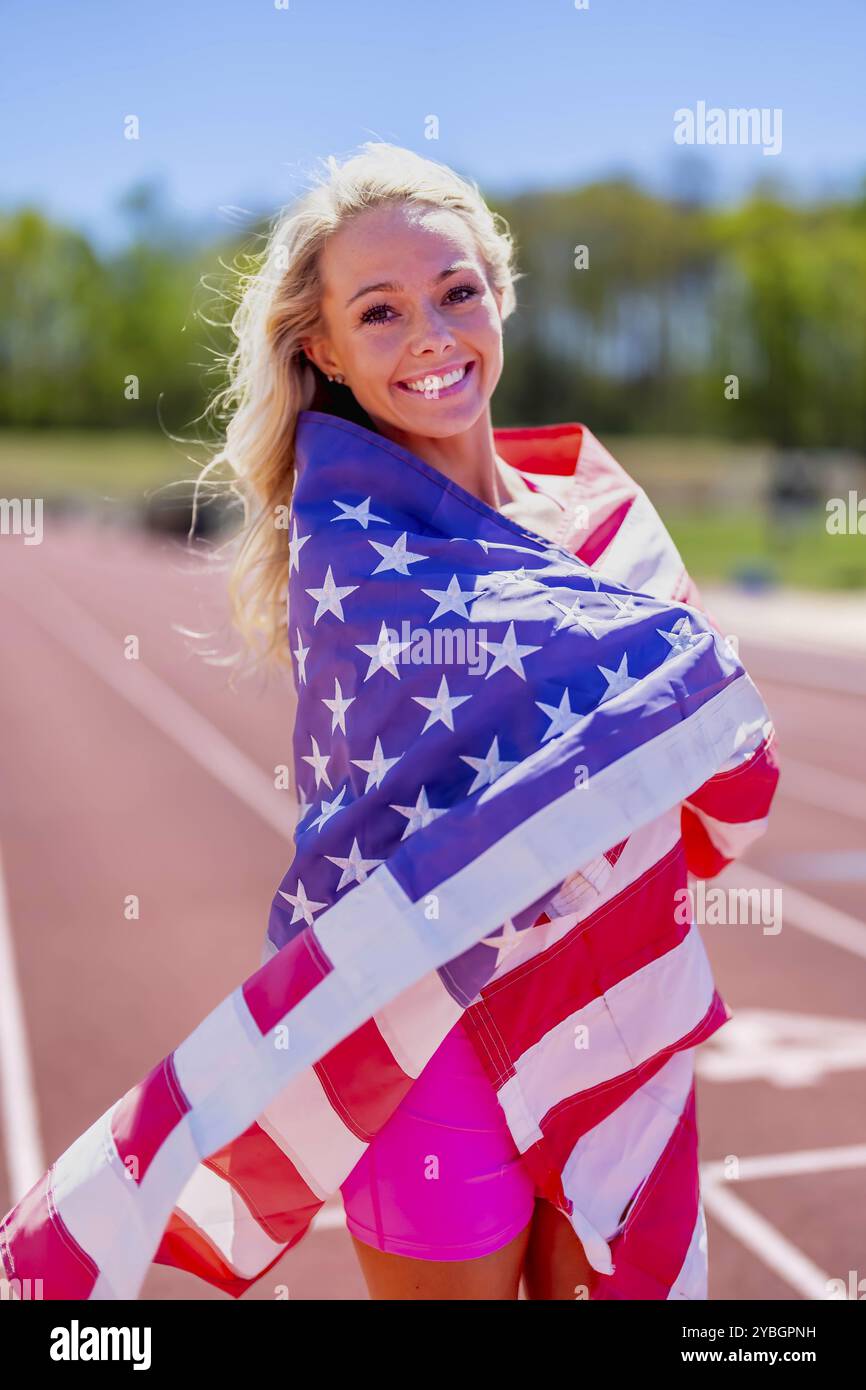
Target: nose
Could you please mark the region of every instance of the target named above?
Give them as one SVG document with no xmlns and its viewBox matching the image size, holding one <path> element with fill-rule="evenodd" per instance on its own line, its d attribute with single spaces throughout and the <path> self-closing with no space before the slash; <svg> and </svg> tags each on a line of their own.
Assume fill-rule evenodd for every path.
<svg viewBox="0 0 866 1390">
<path fill-rule="evenodd" d="M 438 359 L 448 350 L 456 347 L 456 339 L 445 318 L 436 305 L 425 309 L 419 309 L 410 336 L 411 352 L 417 356 L 432 356 Z"/>
</svg>

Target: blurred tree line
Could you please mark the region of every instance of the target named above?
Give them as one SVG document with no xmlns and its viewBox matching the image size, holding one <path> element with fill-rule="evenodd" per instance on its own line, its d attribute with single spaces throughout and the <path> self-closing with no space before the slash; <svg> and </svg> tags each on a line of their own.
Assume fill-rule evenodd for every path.
<svg viewBox="0 0 866 1390">
<path fill-rule="evenodd" d="M 737 208 L 718 208 L 684 197 L 660 198 L 626 179 L 610 179 L 570 191 L 534 193 L 491 203 L 510 222 L 519 253 L 518 311 L 506 326 L 506 366 L 493 408 L 497 425 L 583 419 L 598 433 L 700 434 L 765 440 L 780 447 L 839 447 L 866 453 L 866 189 L 856 198 L 795 207 L 769 185 L 759 186 Z M 171 233 L 157 216 L 145 186 L 126 195 L 133 234 L 122 250 L 100 256 L 81 233 L 51 222 L 36 208 L 0 214 L 0 424 L 20 426 L 75 426 L 186 430 L 222 381 L 213 354 L 228 350 L 231 303 L 222 296 L 235 255 L 261 249 L 265 224 L 215 245 L 193 244 Z M 140 383 L 139 399 L 127 399 L 125 380 L 132 373 Z"/>
</svg>

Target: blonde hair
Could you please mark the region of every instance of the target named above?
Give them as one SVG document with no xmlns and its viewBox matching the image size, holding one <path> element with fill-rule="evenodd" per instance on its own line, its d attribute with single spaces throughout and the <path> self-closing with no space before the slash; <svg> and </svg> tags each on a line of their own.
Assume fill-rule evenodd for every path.
<svg viewBox="0 0 866 1390">
<path fill-rule="evenodd" d="M 206 411 L 227 420 L 222 446 L 197 478 L 192 510 L 194 531 L 199 486 L 216 467 L 227 464 L 233 475 L 228 485 L 243 503 L 243 524 L 229 543 L 235 555 L 228 582 L 231 621 L 254 660 L 249 668 L 276 663 L 291 668 L 286 623 L 288 572 L 288 514 L 294 482 L 294 438 L 299 411 L 314 408 L 337 414 L 363 413 L 346 386 L 333 386 L 304 353 L 300 341 L 322 330 L 319 256 L 328 238 L 352 218 L 379 205 L 405 201 L 453 210 L 463 218 L 473 232 L 492 288 L 501 292 L 503 321 L 516 308 L 514 242 L 506 220 L 489 209 L 476 184 L 447 167 L 400 146 L 370 141 L 341 163 L 331 155 L 307 192 L 273 218 L 263 252 L 252 258 L 253 270 L 239 273 L 231 298 L 237 304 L 229 325 L 237 346 L 223 357 L 228 383 L 214 397 Z"/>
</svg>

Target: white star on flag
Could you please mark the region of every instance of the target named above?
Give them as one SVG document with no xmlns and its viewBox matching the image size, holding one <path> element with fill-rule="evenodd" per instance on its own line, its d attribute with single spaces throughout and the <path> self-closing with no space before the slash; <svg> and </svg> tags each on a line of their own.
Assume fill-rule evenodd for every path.
<svg viewBox="0 0 866 1390">
<path fill-rule="evenodd" d="M 302 918 L 308 925 L 312 925 L 315 913 L 325 908 L 328 903 L 311 901 L 307 896 L 303 881 L 298 879 L 298 894 L 292 894 L 282 890 L 278 890 L 281 896 L 285 898 L 293 907 L 291 922 L 293 924 Z"/>
<path fill-rule="evenodd" d="M 624 654 L 619 666 L 615 672 L 602 666 L 597 667 L 604 677 L 608 684 L 608 688 L 602 696 L 599 704 L 627 690 L 638 683 L 639 678 L 633 678 L 628 675 L 627 654 Z"/>
<path fill-rule="evenodd" d="M 497 951 L 497 958 L 494 970 L 498 968 L 501 959 L 520 943 L 522 933 L 518 932 L 514 925 L 512 919 L 508 918 L 504 924 L 501 936 L 497 937 L 482 938 L 481 942 Z"/>
<path fill-rule="evenodd" d="M 604 596 L 617 608 L 617 620 L 635 616 L 634 609 L 634 596 L 630 595 L 624 599 L 617 595 L 605 592 Z"/>
<path fill-rule="evenodd" d="M 484 675 L 487 679 L 502 669 L 511 669 L 523 680 L 527 680 L 522 663 L 522 657 L 542 649 L 536 645 L 519 645 L 516 641 L 514 620 L 511 620 L 502 643 L 488 642 L 479 638 L 480 645 L 490 652 L 494 654 L 494 662 Z"/>
<path fill-rule="evenodd" d="M 367 529 L 369 522 L 376 521 L 388 524 L 386 519 L 370 512 L 371 497 L 368 496 L 365 500 L 357 504 L 350 504 L 343 502 L 336 498 L 332 499 L 334 504 L 342 509 L 340 513 L 330 518 L 332 522 L 336 521 L 349 520 L 357 521 L 363 529 Z"/>
<path fill-rule="evenodd" d="M 338 726 L 346 734 L 345 712 L 357 697 L 343 697 L 339 680 L 334 677 L 335 691 L 333 699 L 322 697 L 322 701 L 332 713 L 331 733 L 334 733 Z"/>
<path fill-rule="evenodd" d="M 575 596 L 571 605 L 567 606 L 552 598 L 548 601 L 564 615 L 556 625 L 554 632 L 558 632 L 563 629 L 568 629 L 575 626 L 580 626 L 598 640 L 598 633 L 593 629 L 600 625 L 599 620 L 590 618 L 584 615 L 581 610 L 581 600 L 579 596 Z"/>
<path fill-rule="evenodd" d="M 294 569 L 299 569 L 299 557 L 300 551 L 305 543 L 310 539 L 310 535 L 298 536 L 297 520 L 293 518 L 293 535 L 289 542 L 289 551 L 290 555 L 289 568 L 289 574 Z"/>
<path fill-rule="evenodd" d="M 313 621 L 315 625 L 323 614 L 327 612 L 333 613 L 340 621 L 345 622 L 341 600 L 356 589 L 357 585 L 337 587 L 332 574 L 332 569 L 329 564 L 322 588 L 307 588 L 306 592 L 317 601 L 317 606 Z"/>
<path fill-rule="evenodd" d="M 322 780 L 333 791 L 326 767 L 330 754 L 321 753 L 316 740 L 314 736 L 310 735 L 313 752 L 309 755 L 302 755 L 304 761 L 306 761 L 313 767 L 317 788 Z"/>
<path fill-rule="evenodd" d="M 384 757 L 380 738 L 377 736 L 372 759 L 351 759 L 350 761 L 368 773 L 365 792 L 370 790 L 372 786 L 379 786 L 383 778 L 392 766 L 399 761 L 401 755 L 391 758 Z"/>
<path fill-rule="evenodd" d="M 427 719 L 421 731 L 422 733 L 439 720 L 454 732 L 453 711 L 463 703 L 469 700 L 472 696 L 462 696 L 450 697 L 446 676 L 443 673 L 436 697 L 426 697 L 412 696 L 413 700 L 429 711 Z"/>
<path fill-rule="evenodd" d="M 453 612 L 468 620 L 470 616 L 466 607 L 465 599 L 475 597 L 474 591 L 462 591 L 457 576 L 453 574 L 446 590 L 434 590 L 422 589 L 422 593 L 437 601 L 437 607 L 429 619 L 430 622 L 441 615 Z"/>
<path fill-rule="evenodd" d="M 479 788 L 491 784 L 511 768 L 517 765 L 517 761 L 504 761 L 499 758 L 498 736 L 494 736 L 487 754 L 483 759 L 465 755 L 459 755 L 477 774 L 466 794 L 470 795 Z"/>
<path fill-rule="evenodd" d="M 294 652 L 298 666 L 298 674 L 300 682 L 306 684 L 305 660 L 310 648 L 303 646 L 300 628 L 296 628 L 298 646 Z"/>
<path fill-rule="evenodd" d="M 407 818 L 408 823 L 403 832 L 401 840 L 405 839 L 417 830 L 423 828 L 445 812 L 446 808 L 430 808 L 426 789 L 423 785 L 414 807 L 391 804 L 391 808 Z"/>
<path fill-rule="evenodd" d="M 348 884 L 354 882 L 363 883 L 369 875 L 367 871 L 385 862 L 381 859 L 374 859 L 366 860 L 362 857 L 357 838 L 354 838 L 350 854 L 346 857 L 341 857 L 329 855 L 324 856 L 343 870 L 337 888 L 337 892 Z"/>
<path fill-rule="evenodd" d="M 342 803 L 348 786 L 344 783 L 335 799 L 329 802 L 322 798 L 320 814 L 310 823 L 310 829 L 317 828 L 320 832 L 323 825 L 335 814 L 343 808 Z"/>
<path fill-rule="evenodd" d="M 371 573 L 375 574 L 392 570 L 407 576 L 410 572 L 408 566 L 429 558 L 428 556 L 407 551 L 407 532 L 404 531 L 392 546 L 376 542 L 371 539 L 367 542 L 380 553 L 383 558 Z"/>
<path fill-rule="evenodd" d="M 370 658 L 370 664 L 364 679 L 365 683 L 379 669 L 385 670 L 399 681 L 400 677 L 394 662 L 404 648 L 410 645 L 409 641 L 393 641 L 390 637 L 384 620 L 382 620 L 378 638 L 376 644 L 355 644 L 358 650 Z"/>
<path fill-rule="evenodd" d="M 534 702 L 552 722 L 542 738 L 542 743 L 562 733 L 566 732 L 583 717 L 579 714 L 572 711 L 570 705 L 570 691 L 565 687 L 558 707 L 538 701 Z"/>
<path fill-rule="evenodd" d="M 670 644 L 671 650 L 667 655 L 668 657 L 672 655 L 686 650 L 699 640 L 699 635 L 692 632 L 689 616 L 685 615 L 676 621 L 672 629 L 668 631 L 657 629 L 657 633 L 661 636 Z"/>
</svg>

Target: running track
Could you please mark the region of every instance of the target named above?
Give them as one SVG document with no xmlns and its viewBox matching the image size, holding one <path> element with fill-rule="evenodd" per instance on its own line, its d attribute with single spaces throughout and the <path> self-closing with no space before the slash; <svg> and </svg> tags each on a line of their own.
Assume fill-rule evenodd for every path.
<svg viewBox="0 0 866 1390">
<path fill-rule="evenodd" d="M 0 720 L 0 1211 L 240 980 L 256 968 L 272 894 L 290 859 L 291 793 L 274 787 L 274 769 L 290 761 L 290 693 L 284 677 L 242 683 L 233 694 L 221 668 L 205 664 L 174 628 L 218 626 L 224 619 L 224 580 L 168 542 L 90 523 L 49 521 L 41 546 L 5 535 L 0 543 L 0 609 L 3 631 Z M 777 721 L 783 774 L 770 831 L 748 859 L 716 883 L 782 889 L 782 930 L 767 934 L 758 923 L 702 926 L 717 982 L 735 1017 L 700 1053 L 699 1108 L 713 1299 L 798 1300 L 821 1297 L 827 1277 L 866 1279 L 866 743 L 862 719 L 866 658 L 822 645 L 821 625 L 809 620 L 798 639 L 742 630 L 739 646 Z M 295 1300 L 366 1298 L 338 1205 L 325 1208 L 309 1237 L 246 1296 L 269 1300 L 282 1285 Z M 158 1299 L 226 1297 L 181 1272 L 154 1268 L 143 1297 Z M 140 660 L 125 660 L 123 642 L 137 637 Z M 130 894 L 140 901 L 137 921 L 123 912 Z M 725 623 L 723 595 L 712 610 Z"/>
</svg>

